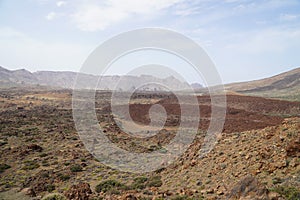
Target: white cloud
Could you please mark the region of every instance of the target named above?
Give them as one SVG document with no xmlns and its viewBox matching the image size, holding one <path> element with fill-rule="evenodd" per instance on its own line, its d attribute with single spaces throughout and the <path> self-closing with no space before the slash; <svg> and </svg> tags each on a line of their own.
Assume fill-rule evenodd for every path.
<svg viewBox="0 0 300 200">
<path fill-rule="evenodd" d="M 131 13 L 141 13 L 145 14 L 146 13 L 148 14 L 154 11 L 155 11 L 167 8 L 181 1 L 182 0 L 142 0 L 144 1 L 138 0 L 123 0 L 122 3 L 118 0 L 108 0 L 109 4 L 114 8 L 118 8 L 126 12 Z"/>
<path fill-rule="evenodd" d="M 57 17 L 57 13 L 53 12 L 51 12 L 47 15 L 46 16 L 47 21 L 48 20 L 52 20 L 56 18 Z"/>
<path fill-rule="evenodd" d="M 281 14 L 279 18 L 281 22 L 282 21 L 293 21 L 299 18 L 299 15 L 289 14 Z"/>
<path fill-rule="evenodd" d="M 43 41 L 33 38 L 14 29 L 8 27 L 4 28 L 0 28 L 0 43 L 2 44 L 0 47 L 0 55 L 1 65 L 5 67 L 12 68 L 25 68 L 32 71 L 41 70 L 69 70 L 76 71 L 79 67 L 84 61 L 89 54 L 93 47 L 88 45 L 83 45 L 70 43 L 59 41 Z"/>
<path fill-rule="evenodd" d="M 71 16 L 72 19 L 81 30 L 88 31 L 93 31 L 102 30 L 106 28 L 111 25 L 121 22 L 124 20 L 134 16 L 135 14 L 148 15 L 155 16 L 159 10 L 161 11 L 183 0 L 123 0 L 121 1 L 117 0 L 108 0 L 100 2 L 102 3 L 91 2 L 79 5 L 76 10 Z"/>
<path fill-rule="evenodd" d="M 104 8 L 99 6 L 87 5 L 88 6 L 84 6 L 78 11 L 72 15 L 72 18 L 75 22 L 78 28 L 84 31 L 93 31 L 102 30 L 114 23 L 116 23 L 127 18 L 129 14 L 121 10 L 119 10 L 115 8 Z"/>
<path fill-rule="evenodd" d="M 252 54 L 259 54 L 263 55 L 265 53 L 279 53 L 284 52 L 290 48 L 294 46 L 300 46 L 300 30 L 290 30 L 270 29 L 266 29 L 262 30 L 245 33 L 241 33 L 236 35 L 232 35 L 233 40 L 231 44 L 227 45 L 227 49 L 237 52 L 242 52 Z"/>
<path fill-rule="evenodd" d="M 188 3 L 182 3 L 177 5 L 175 11 L 175 15 L 184 16 L 188 16 L 199 13 L 200 7 L 199 5 L 193 6 L 192 6 Z"/>
<path fill-rule="evenodd" d="M 66 1 L 59 1 L 55 3 L 57 4 L 56 5 L 59 7 L 65 6 L 67 3 Z"/>
</svg>

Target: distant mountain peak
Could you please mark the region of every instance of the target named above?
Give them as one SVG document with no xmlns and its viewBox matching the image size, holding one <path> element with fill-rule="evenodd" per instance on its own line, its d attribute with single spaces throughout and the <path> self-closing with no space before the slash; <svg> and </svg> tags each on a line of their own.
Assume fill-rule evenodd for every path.
<svg viewBox="0 0 300 200">
<path fill-rule="evenodd" d="M 94 87 L 95 83 L 97 83 L 99 79 L 99 76 L 68 71 L 39 71 L 31 73 L 31 72 L 25 69 L 12 70 L 8 70 L 2 67 L 0 70 L 0 82 L 4 81 L 10 85 L 20 84 L 25 85 L 39 85 L 46 86 L 72 89 L 74 85 L 77 76 L 82 74 L 82 89 L 90 89 Z M 147 82 L 151 82 L 164 84 L 166 83 L 170 85 L 179 90 L 183 90 L 187 88 L 186 84 L 173 77 L 163 78 L 159 78 L 149 75 L 143 75 L 139 76 L 127 75 L 123 76 L 115 75 L 111 75 L 107 76 L 101 76 L 101 85 L 97 85 L 97 89 L 113 90 L 114 89 L 119 90 L 126 91 L 130 88 L 135 87 L 142 85 Z M 120 79 L 123 82 L 119 83 Z"/>
<path fill-rule="evenodd" d="M 193 89 L 199 89 L 203 88 L 203 85 L 199 83 L 192 83 L 191 86 Z"/>
<path fill-rule="evenodd" d="M 1 66 L 0 67 L 0 71 L 10 72 L 11 71 Z"/>
</svg>

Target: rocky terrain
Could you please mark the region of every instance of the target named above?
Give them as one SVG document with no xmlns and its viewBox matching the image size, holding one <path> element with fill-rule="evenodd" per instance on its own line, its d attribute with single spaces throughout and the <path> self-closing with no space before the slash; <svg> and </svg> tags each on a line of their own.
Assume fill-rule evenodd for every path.
<svg viewBox="0 0 300 200">
<path fill-rule="evenodd" d="M 227 95 L 227 115 L 223 132 L 219 137 L 214 149 L 204 157 L 200 159 L 199 154 L 209 122 L 210 110 L 210 96 L 199 96 L 198 100 L 200 108 L 201 118 L 199 125 L 199 132 L 189 149 L 172 164 L 154 172 L 138 174 L 120 171 L 107 167 L 93 157 L 86 149 L 80 140 L 75 128 L 72 116 L 72 91 L 68 90 L 22 89 L 1 89 L 0 96 L 0 149 L 1 153 L 0 162 L 0 199 L 75 199 L 79 200 L 114 199 L 221 199 L 291 199 L 295 200 L 300 198 L 300 103 L 237 95 Z M 142 125 L 149 123 L 148 111 L 152 103 L 160 104 L 166 108 L 168 117 L 164 128 L 159 134 L 148 139 L 134 138 L 123 132 L 116 124 L 110 110 L 110 103 L 111 93 L 102 91 L 96 94 L 97 117 L 108 138 L 117 145 L 129 151 L 145 153 L 162 149 L 174 135 L 180 116 L 177 100 L 168 94 L 136 94 L 130 105 L 130 114 L 135 122 Z"/>
</svg>

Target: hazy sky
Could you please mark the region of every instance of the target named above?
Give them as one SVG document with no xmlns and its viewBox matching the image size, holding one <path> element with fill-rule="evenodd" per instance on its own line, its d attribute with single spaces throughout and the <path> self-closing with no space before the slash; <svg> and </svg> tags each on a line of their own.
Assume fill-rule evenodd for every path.
<svg viewBox="0 0 300 200">
<path fill-rule="evenodd" d="M 294 0 L 189 0 L 71 0 L 67 1 L 45 0 L 0 0 L 0 65 L 9 69 L 25 68 L 31 71 L 44 70 L 66 70 L 77 71 L 90 53 L 102 42 L 119 33 L 134 29 L 146 27 L 161 27 L 177 31 L 188 36 L 197 42 L 204 48 L 215 63 L 224 82 L 232 82 L 262 78 L 295 68 L 300 66 L 300 0 Z"/>
</svg>

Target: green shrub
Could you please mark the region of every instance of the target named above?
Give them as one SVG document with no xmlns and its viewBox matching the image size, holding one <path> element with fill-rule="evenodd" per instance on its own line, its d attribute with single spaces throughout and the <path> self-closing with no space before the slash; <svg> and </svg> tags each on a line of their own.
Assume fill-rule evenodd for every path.
<svg viewBox="0 0 300 200">
<path fill-rule="evenodd" d="M 42 166 L 50 166 L 50 165 L 47 160 L 44 160 L 41 162 Z"/>
<path fill-rule="evenodd" d="M 8 144 L 6 141 L 0 141 L 0 146 L 2 146 Z M 0 129 L 1 129 L 1 128 L 0 127 Z"/>
<path fill-rule="evenodd" d="M 173 200 L 202 200 L 205 198 L 202 196 L 193 197 L 189 197 L 186 195 L 178 195 L 170 199 Z"/>
<path fill-rule="evenodd" d="M 125 187 L 125 185 L 115 180 L 105 180 L 100 183 L 95 187 L 95 191 L 98 193 L 103 192 L 107 192 L 112 191 L 112 192 L 117 189 L 123 190 Z"/>
<path fill-rule="evenodd" d="M 5 170 L 10 168 L 12 167 L 6 164 L 2 164 L 1 162 L 0 167 L 0 173 L 4 172 Z"/>
<path fill-rule="evenodd" d="M 283 196 L 288 200 L 296 200 L 300 199 L 300 189 L 294 188 L 296 187 L 289 187 L 281 186 L 277 187 L 270 190 L 278 193 Z"/>
<path fill-rule="evenodd" d="M 152 152 L 152 151 L 156 151 L 156 150 L 160 149 L 160 147 L 156 145 L 149 145 L 151 146 L 147 149 Z"/>
<path fill-rule="evenodd" d="M 49 173 L 47 172 L 42 172 L 41 175 L 41 177 L 45 178 L 49 178 Z"/>
<path fill-rule="evenodd" d="M 53 185 L 47 185 L 47 191 L 49 192 L 53 192 L 51 191 L 55 190 L 55 186 Z"/>
<path fill-rule="evenodd" d="M 26 170 L 32 170 L 40 167 L 40 166 L 37 162 L 37 161 L 32 160 L 28 160 L 24 162 L 25 166 L 21 169 Z"/>
<path fill-rule="evenodd" d="M 134 179 L 134 183 L 144 183 L 149 179 L 146 177 L 138 177 Z"/>
<path fill-rule="evenodd" d="M 56 193 L 52 193 L 54 194 L 50 194 L 42 198 L 42 200 L 67 200 L 62 194 Z"/>
<path fill-rule="evenodd" d="M 148 180 L 148 178 L 146 177 L 138 177 L 134 179 L 132 184 L 131 187 L 133 189 L 144 189 L 146 187 L 146 183 Z"/>
<path fill-rule="evenodd" d="M 112 188 L 108 191 L 107 191 L 109 194 L 120 195 L 121 193 L 119 188 Z"/>
<path fill-rule="evenodd" d="M 276 177 L 272 179 L 273 184 L 276 185 L 274 184 L 279 184 L 283 182 L 284 181 L 280 178 Z"/>
<path fill-rule="evenodd" d="M 70 168 L 71 172 L 81 172 L 82 171 L 82 167 L 78 164 L 74 164 L 76 165 L 72 165 Z"/>
<path fill-rule="evenodd" d="M 45 157 L 49 155 L 46 153 L 42 153 L 38 156 L 43 157 Z"/>
<path fill-rule="evenodd" d="M 153 176 L 152 178 L 151 176 L 147 182 L 146 186 L 151 187 L 158 187 L 162 186 L 161 176 Z"/>
<path fill-rule="evenodd" d="M 140 200 L 152 200 L 152 197 L 141 197 Z"/>
<path fill-rule="evenodd" d="M 62 181 L 66 181 L 70 179 L 70 176 L 66 174 L 58 174 L 59 179 Z"/>
</svg>

